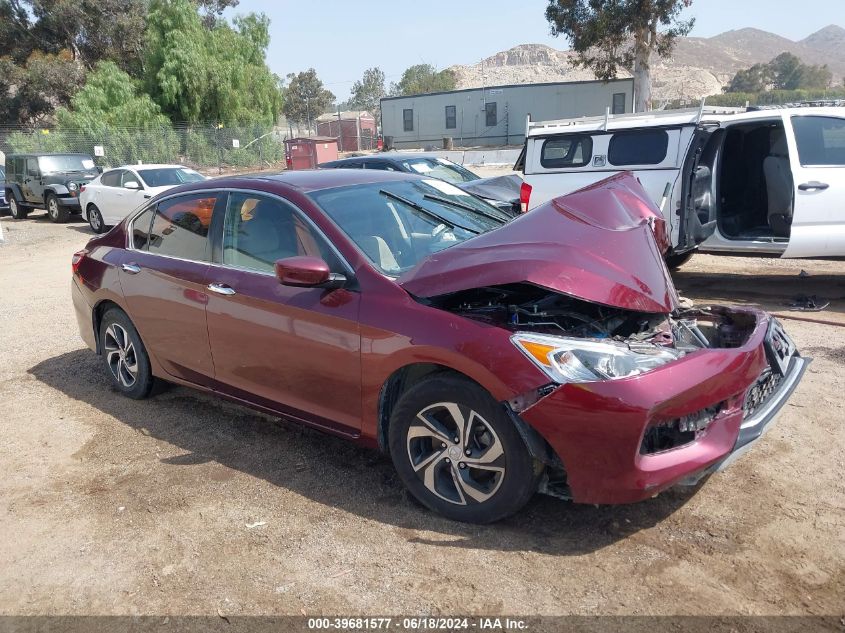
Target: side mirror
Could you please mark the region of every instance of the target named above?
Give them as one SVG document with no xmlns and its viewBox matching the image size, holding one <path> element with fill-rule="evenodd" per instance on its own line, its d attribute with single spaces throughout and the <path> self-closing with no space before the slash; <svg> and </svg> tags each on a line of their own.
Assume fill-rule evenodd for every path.
<svg viewBox="0 0 845 633">
<path fill-rule="evenodd" d="M 128 181 L 124 183 L 124 188 L 132 190 L 138 190 L 141 188 L 139 183 L 136 181 Z"/>
<path fill-rule="evenodd" d="M 328 265 L 322 258 L 309 256 L 293 256 L 275 261 L 275 270 L 277 278 L 282 285 L 298 287 L 310 287 L 339 288 L 347 282 L 344 275 L 331 272 Z"/>
<path fill-rule="evenodd" d="M 102 174 L 104 170 L 105 169 L 101 166 L 96 166 L 96 169 L 97 173 Z"/>
</svg>

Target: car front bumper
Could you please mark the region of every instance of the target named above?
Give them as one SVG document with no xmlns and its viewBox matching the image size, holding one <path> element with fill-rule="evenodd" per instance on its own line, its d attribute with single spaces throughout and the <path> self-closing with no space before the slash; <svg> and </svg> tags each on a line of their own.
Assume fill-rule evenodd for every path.
<svg viewBox="0 0 845 633">
<path fill-rule="evenodd" d="M 679 360 L 637 377 L 611 381 L 563 385 L 519 415 L 546 439 L 562 461 L 571 498 L 577 502 L 603 504 L 636 502 L 651 497 L 675 484 L 694 484 L 708 474 L 725 467 L 750 448 L 770 426 L 800 380 L 809 361 L 796 353 L 776 386 L 752 412 L 744 410 L 749 394 L 761 378 L 771 371 L 765 344 L 770 317 L 763 312 L 744 310 L 755 314 L 756 324 L 744 343 L 736 348 L 708 348 L 690 354 Z M 704 430 L 696 432 L 694 440 L 671 449 L 650 453 L 643 453 L 643 437 L 653 426 L 716 409 Z"/>
<path fill-rule="evenodd" d="M 79 197 L 66 196 L 60 198 L 61 205 L 74 209 L 81 209 L 80 201 Z"/>
</svg>

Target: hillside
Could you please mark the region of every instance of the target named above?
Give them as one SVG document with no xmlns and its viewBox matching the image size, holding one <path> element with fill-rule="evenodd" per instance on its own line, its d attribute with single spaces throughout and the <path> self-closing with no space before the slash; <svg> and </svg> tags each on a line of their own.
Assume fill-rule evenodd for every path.
<svg viewBox="0 0 845 633">
<path fill-rule="evenodd" d="M 834 84 L 841 84 L 845 75 L 845 28 L 832 24 L 797 42 L 759 29 L 749 28 L 728 31 L 710 38 L 687 37 L 679 40 L 671 58 L 654 63 L 653 90 L 656 101 L 680 98 L 694 100 L 720 92 L 737 71 L 759 62 L 767 62 L 784 51 L 792 53 L 808 64 L 827 64 L 832 72 Z M 496 54 L 477 64 L 452 66 L 460 88 L 519 83 L 533 83 L 594 79 L 591 71 L 573 68 L 569 62 L 572 54 L 539 44 L 524 44 Z"/>
</svg>

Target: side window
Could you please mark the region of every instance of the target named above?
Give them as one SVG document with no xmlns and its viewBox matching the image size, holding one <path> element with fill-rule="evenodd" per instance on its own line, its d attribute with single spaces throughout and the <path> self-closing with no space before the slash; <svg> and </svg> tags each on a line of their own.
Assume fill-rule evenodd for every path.
<svg viewBox="0 0 845 633">
<path fill-rule="evenodd" d="M 159 204 L 152 225 L 148 248 L 149 252 L 195 261 L 210 261 L 210 253 L 208 235 L 213 211 L 218 196 L 207 194 L 196 194 L 167 200 Z"/>
<path fill-rule="evenodd" d="M 14 163 L 13 170 L 16 175 L 19 176 L 23 175 L 24 171 L 25 159 L 21 157 L 14 159 Z"/>
<path fill-rule="evenodd" d="M 403 131 L 413 131 L 413 109 L 403 109 Z"/>
<path fill-rule="evenodd" d="M 497 125 L 497 102 L 489 102 L 485 104 L 486 122 L 486 127 L 493 127 Z"/>
<path fill-rule="evenodd" d="M 801 165 L 826 166 L 833 165 L 840 166 L 845 165 L 845 119 L 834 117 L 810 116 L 793 116 L 792 122 L 798 149 L 799 158 Z"/>
<path fill-rule="evenodd" d="M 36 158 L 26 158 L 26 171 L 28 176 L 38 176 L 39 172 L 38 162 Z"/>
<path fill-rule="evenodd" d="M 120 185 L 121 187 L 125 187 L 127 182 L 136 182 L 140 188 L 141 184 L 139 177 L 132 172 L 124 170 L 121 174 Z"/>
<path fill-rule="evenodd" d="M 274 273 L 274 265 L 277 260 L 295 256 L 311 256 L 323 258 L 333 270 L 339 269 L 336 258 L 319 235 L 315 234 L 310 225 L 296 212 L 292 206 L 281 201 L 249 193 L 236 192 L 229 195 L 224 226 L 223 249 L 223 264 L 268 273 Z"/>
<path fill-rule="evenodd" d="M 543 143 L 540 159 L 543 168 L 557 168 L 580 167 L 587 165 L 591 161 L 593 144 L 590 136 L 573 135 L 561 137 L 551 138 Z"/>
<path fill-rule="evenodd" d="M 132 247 L 138 250 L 146 250 L 149 243 L 150 227 L 154 213 L 154 208 L 150 206 L 133 220 L 131 233 L 132 237 Z"/>
<path fill-rule="evenodd" d="M 445 106 L 445 125 L 446 129 L 456 129 L 456 106 L 452 105 L 453 106 Z"/>
<path fill-rule="evenodd" d="M 625 113 L 626 96 L 625 93 L 614 93 L 612 99 L 612 114 L 621 114 Z"/>
<path fill-rule="evenodd" d="M 121 170 L 113 170 L 104 173 L 101 177 L 101 183 L 103 186 L 114 187 L 120 187 Z"/>
<path fill-rule="evenodd" d="M 609 142 L 608 157 L 608 162 L 616 166 L 637 165 L 653 165 L 662 163 L 667 154 L 668 144 L 668 134 L 665 130 L 655 129 L 615 133 Z"/>
</svg>

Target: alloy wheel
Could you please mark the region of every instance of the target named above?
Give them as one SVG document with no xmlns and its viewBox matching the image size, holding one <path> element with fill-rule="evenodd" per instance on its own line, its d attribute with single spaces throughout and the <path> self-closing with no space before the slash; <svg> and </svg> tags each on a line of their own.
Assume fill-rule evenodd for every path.
<svg viewBox="0 0 845 633">
<path fill-rule="evenodd" d="M 114 377 L 125 387 L 131 387 L 135 384 L 138 374 L 138 362 L 134 346 L 126 330 L 117 323 L 111 323 L 106 330 L 104 340 L 104 349 L 108 366 Z"/>
<path fill-rule="evenodd" d="M 495 495 L 504 480 L 506 459 L 502 443 L 489 423 L 474 410 L 453 402 L 441 402 L 429 406 L 419 412 L 407 430 L 407 452 L 413 469 L 429 491 L 443 500 L 458 505 L 483 503 Z"/>
<path fill-rule="evenodd" d="M 92 228 L 95 232 L 99 232 L 102 227 L 102 220 L 101 215 L 97 207 L 92 207 L 89 211 L 89 222 Z"/>
<path fill-rule="evenodd" d="M 50 197 L 48 204 L 48 213 L 50 217 L 54 220 L 58 218 L 59 212 L 58 203 L 55 197 Z"/>
</svg>

